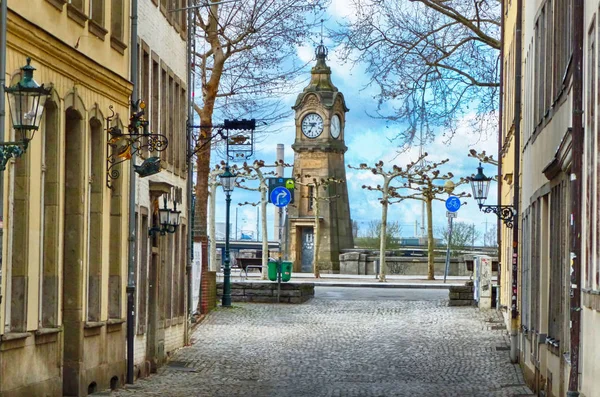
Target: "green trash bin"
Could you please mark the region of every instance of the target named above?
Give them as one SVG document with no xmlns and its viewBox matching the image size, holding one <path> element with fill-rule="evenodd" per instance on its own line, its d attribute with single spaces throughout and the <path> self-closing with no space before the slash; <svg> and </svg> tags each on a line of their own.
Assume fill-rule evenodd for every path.
<svg viewBox="0 0 600 397">
<path fill-rule="evenodd" d="M 268 262 L 268 277 L 270 281 L 277 281 L 277 262 L 270 262 L 272 261 Z"/>
<path fill-rule="evenodd" d="M 291 279 L 292 271 L 292 262 L 282 262 L 282 280 L 283 282 L 287 282 Z"/>
</svg>

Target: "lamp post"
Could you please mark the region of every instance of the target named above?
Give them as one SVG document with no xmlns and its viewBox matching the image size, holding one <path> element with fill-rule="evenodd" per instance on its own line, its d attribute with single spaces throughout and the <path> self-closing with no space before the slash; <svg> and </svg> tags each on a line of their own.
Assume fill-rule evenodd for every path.
<svg viewBox="0 0 600 397">
<path fill-rule="evenodd" d="M 234 187 L 235 175 L 231 173 L 228 165 L 226 165 L 224 173 L 220 175 L 221 183 L 224 192 L 226 196 L 226 205 L 225 246 L 224 269 L 224 277 L 222 303 L 222 307 L 231 307 L 231 278 L 230 255 L 230 249 L 229 245 L 230 237 L 230 229 L 229 225 L 230 221 L 230 215 L 231 193 Z"/>
<path fill-rule="evenodd" d="M 484 205 L 488 195 L 490 184 L 492 178 L 485 176 L 482 169 L 481 162 L 477 168 L 478 172 L 474 177 L 467 177 L 471 184 L 473 195 L 479 206 L 480 210 L 486 213 L 494 213 L 505 223 L 506 227 L 511 228 L 513 227 L 514 218 L 516 213 L 514 206 L 508 205 Z"/>
</svg>

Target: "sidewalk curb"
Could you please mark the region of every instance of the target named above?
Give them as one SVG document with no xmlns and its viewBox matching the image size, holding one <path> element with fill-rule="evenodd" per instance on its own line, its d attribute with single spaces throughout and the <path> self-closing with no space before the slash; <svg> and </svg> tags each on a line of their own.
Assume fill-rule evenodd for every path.
<svg viewBox="0 0 600 397">
<path fill-rule="evenodd" d="M 412 284 L 384 283 L 353 283 L 333 282 L 329 283 L 325 282 L 317 282 L 311 282 L 317 287 L 343 287 L 366 288 L 387 288 L 410 289 L 449 289 L 453 286 L 461 286 L 465 284 Z"/>
</svg>

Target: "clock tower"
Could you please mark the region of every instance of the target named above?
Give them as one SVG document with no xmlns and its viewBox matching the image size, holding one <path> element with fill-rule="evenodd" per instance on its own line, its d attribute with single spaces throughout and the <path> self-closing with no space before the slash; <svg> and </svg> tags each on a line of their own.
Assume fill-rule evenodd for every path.
<svg viewBox="0 0 600 397">
<path fill-rule="evenodd" d="M 319 196 L 332 198 L 327 200 L 319 200 L 319 267 L 322 272 L 340 273 L 339 256 L 341 249 L 353 248 L 353 240 L 346 177 L 344 154 L 347 150 L 344 139 L 346 130 L 345 114 L 348 110 L 343 95 L 331 82 L 331 69 L 326 65 L 327 48 L 321 43 L 316 50 L 316 64 L 311 71 L 311 82 L 298 96 L 293 108 L 295 112 L 295 141 L 292 147 L 294 151 L 294 161 L 293 176 L 300 175 L 302 183 L 309 183 L 314 178 L 320 179 L 333 178 L 344 182 L 329 184 L 326 189 L 320 188 Z M 315 187 L 296 184 L 295 205 L 288 208 L 290 258 L 294 263 L 296 272 L 312 272 L 315 243 Z"/>
</svg>

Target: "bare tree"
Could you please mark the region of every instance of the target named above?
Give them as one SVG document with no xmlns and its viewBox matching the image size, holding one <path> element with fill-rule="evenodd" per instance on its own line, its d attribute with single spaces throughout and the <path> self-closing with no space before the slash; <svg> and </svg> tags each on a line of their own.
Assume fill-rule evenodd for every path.
<svg viewBox="0 0 600 397">
<path fill-rule="evenodd" d="M 458 183 L 454 183 L 451 179 L 455 176 L 450 172 L 442 174 L 439 167 L 449 162 L 449 158 L 438 162 L 426 162 L 426 165 L 418 168 L 415 173 L 411 175 L 404 187 L 410 192 L 407 194 L 402 194 L 395 190 L 391 197 L 406 199 L 414 199 L 423 201 L 426 207 L 427 219 L 428 253 L 428 280 L 434 280 L 434 253 L 435 243 L 433 234 L 432 209 L 432 205 L 434 200 L 445 201 L 440 196 L 444 194 L 452 194 L 458 197 L 470 197 L 470 194 L 464 192 L 458 193 L 454 193 L 454 189 L 458 186 L 469 183 L 465 178 L 461 178 Z M 426 157 L 427 153 L 423 155 Z"/>
<path fill-rule="evenodd" d="M 474 131 L 495 133 L 498 120 L 500 27 L 501 13 L 500 0 L 348 0 L 355 11 L 356 17 L 344 24 L 333 34 L 336 41 L 341 44 L 342 56 L 354 63 L 365 64 L 372 83 L 379 87 L 379 107 L 377 117 L 400 122 L 407 126 L 397 134 L 401 145 L 411 145 L 416 137 L 428 141 L 434 139 L 434 127 L 443 127 L 447 141 L 454 135 L 461 119 L 467 120 Z"/>
<path fill-rule="evenodd" d="M 315 241 L 313 257 L 313 271 L 315 278 L 320 278 L 319 254 L 320 248 L 320 223 L 319 219 L 320 215 L 320 203 L 325 202 L 339 198 L 339 195 L 327 196 L 328 187 L 333 184 L 345 183 L 345 181 L 331 177 L 325 178 L 320 178 L 314 177 L 308 174 L 304 175 L 297 174 L 295 180 L 296 185 L 313 187 L 314 196 L 307 196 L 303 197 L 313 201 L 312 202 L 314 211 L 314 221 L 315 225 L 314 234 L 314 241 Z"/>
<path fill-rule="evenodd" d="M 327 0 L 255 0 L 222 2 L 209 0 L 207 6 L 196 10 L 194 28 L 197 32 L 195 50 L 195 72 L 201 83 L 201 104 L 196 104 L 195 109 L 199 116 L 201 128 L 198 141 L 196 161 L 197 168 L 196 199 L 194 234 L 201 243 L 206 243 L 206 229 L 208 189 L 208 177 L 210 170 L 210 147 L 207 143 L 211 138 L 214 112 L 219 112 L 223 116 L 233 115 L 237 118 L 259 118 L 267 122 L 281 116 L 281 107 L 277 97 L 295 83 L 296 78 L 304 65 L 295 63 L 297 46 L 306 42 L 306 38 L 320 21 L 320 17 L 315 15 L 313 20 L 309 20 L 310 13 L 321 11 Z M 206 270 L 207 262 L 203 259 L 202 268 Z"/>
<path fill-rule="evenodd" d="M 463 250 L 473 245 L 473 242 L 480 237 L 480 233 L 477 232 L 473 224 L 469 224 L 464 222 L 457 222 L 453 223 L 450 249 L 453 255 L 456 255 L 459 250 Z M 438 231 L 442 238 L 443 243 L 447 245 L 449 233 L 449 226 L 443 226 Z"/>
<path fill-rule="evenodd" d="M 390 185 L 396 178 L 402 178 L 406 180 L 412 180 L 418 170 L 418 165 L 427 155 L 425 152 L 416 162 L 412 162 L 404 168 L 393 165 L 391 170 L 384 170 L 384 162 L 380 161 L 371 167 L 364 163 L 359 165 L 359 167 L 347 166 L 352 169 L 363 170 L 367 170 L 383 178 L 383 185 L 371 186 L 363 185 L 362 188 L 373 191 L 377 191 L 381 193 L 379 200 L 382 205 L 382 211 L 380 227 L 380 264 L 379 281 L 382 282 L 386 281 L 386 264 L 385 257 L 387 229 L 388 224 L 387 219 L 388 207 L 392 204 L 400 202 L 404 199 L 397 193 L 397 188 Z"/>
<path fill-rule="evenodd" d="M 268 271 L 267 267 L 268 261 L 268 239 L 267 216 L 267 209 L 268 199 L 267 195 L 268 191 L 267 176 L 276 174 L 272 171 L 266 172 L 263 169 L 275 168 L 279 166 L 288 167 L 292 166 L 283 162 L 284 161 L 276 162 L 272 165 L 268 165 L 262 160 L 257 160 L 251 165 L 244 163 L 242 167 L 246 175 L 246 179 L 255 179 L 259 181 L 258 187 L 254 188 L 238 183 L 238 186 L 244 189 L 258 191 L 260 192 L 260 201 L 257 203 L 240 203 L 240 205 L 260 205 L 261 207 L 262 250 L 262 279 L 265 280 L 268 278 Z"/>
</svg>

